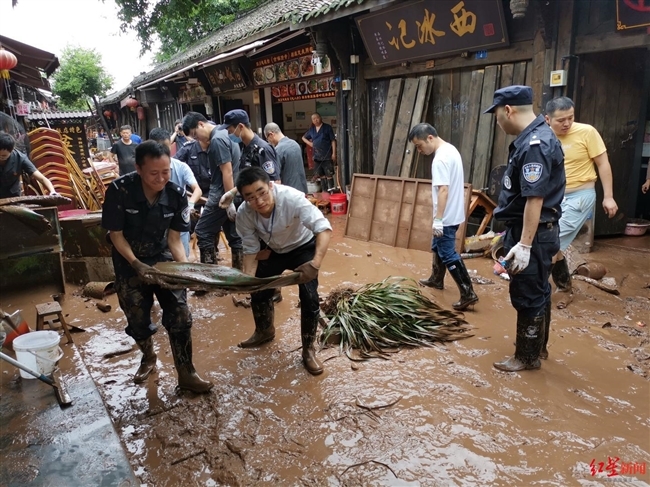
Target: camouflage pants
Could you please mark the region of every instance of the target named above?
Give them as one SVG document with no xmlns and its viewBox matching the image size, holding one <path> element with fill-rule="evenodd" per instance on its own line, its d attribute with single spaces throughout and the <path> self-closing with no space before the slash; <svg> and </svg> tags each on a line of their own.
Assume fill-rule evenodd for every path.
<svg viewBox="0 0 650 487">
<path fill-rule="evenodd" d="M 121 255 L 114 251 L 112 258 L 116 276 L 115 287 L 120 306 L 124 312 L 127 320 L 126 334 L 138 341 L 144 340 L 156 333 L 157 327 L 151 320 L 151 311 L 155 295 L 163 311 L 162 325 L 170 334 L 189 330 L 192 325 L 192 318 L 187 304 L 186 290 L 169 290 L 156 285 L 145 284 L 140 280 L 135 271 Z M 142 260 L 151 265 L 156 262 Z M 157 259 L 161 261 L 166 259 Z"/>
</svg>

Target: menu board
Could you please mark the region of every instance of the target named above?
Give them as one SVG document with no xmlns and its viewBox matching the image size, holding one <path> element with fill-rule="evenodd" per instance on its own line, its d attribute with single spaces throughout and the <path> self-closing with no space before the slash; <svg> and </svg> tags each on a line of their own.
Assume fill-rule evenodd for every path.
<svg viewBox="0 0 650 487">
<path fill-rule="evenodd" d="M 59 132 L 63 143 L 68 149 L 79 166 L 82 170 L 91 167 L 87 155 L 87 149 L 88 145 L 84 121 L 80 119 L 60 119 L 58 120 L 50 120 L 51 128 Z"/>
<path fill-rule="evenodd" d="M 245 80 L 244 80 L 238 64 L 235 60 L 230 62 L 224 63 L 204 68 L 204 72 L 210 84 L 213 96 L 230 91 L 245 89 L 247 85 Z"/>
<path fill-rule="evenodd" d="M 255 86 L 263 86 L 311 77 L 316 75 L 315 67 L 312 63 L 312 47 L 308 45 L 256 60 L 252 78 Z M 321 59 L 321 74 L 326 74 L 332 71 L 331 59 L 325 54 Z"/>
<path fill-rule="evenodd" d="M 283 102 L 333 97 L 336 95 L 336 84 L 333 76 L 325 78 L 313 78 L 308 80 L 271 86 L 271 94 L 275 101 L 279 102 Z"/>
<path fill-rule="evenodd" d="M 181 103 L 191 104 L 192 103 L 205 103 L 206 94 L 205 90 L 201 84 L 191 85 L 188 84 L 179 86 L 178 90 L 178 102 Z"/>
</svg>

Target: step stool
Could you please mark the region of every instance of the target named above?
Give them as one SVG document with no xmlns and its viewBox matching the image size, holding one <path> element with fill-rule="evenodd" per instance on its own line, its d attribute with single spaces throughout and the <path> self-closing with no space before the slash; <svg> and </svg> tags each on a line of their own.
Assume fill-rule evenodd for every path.
<svg viewBox="0 0 650 487">
<path fill-rule="evenodd" d="M 74 343 L 72 338 L 59 303 L 55 301 L 36 305 L 37 317 L 36 329 L 37 331 L 45 329 L 45 326 L 52 330 L 57 330 L 62 327 L 67 339 L 67 343 Z M 60 323 L 60 327 L 53 325 L 58 322 Z M 56 316 L 56 318 L 46 319 L 51 316 Z"/>
</svg>

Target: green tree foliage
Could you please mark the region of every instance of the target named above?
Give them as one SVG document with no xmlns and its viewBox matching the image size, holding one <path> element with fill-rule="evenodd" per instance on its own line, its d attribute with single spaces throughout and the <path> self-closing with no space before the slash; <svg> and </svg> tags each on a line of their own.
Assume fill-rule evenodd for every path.
<svg viewBox="0 0 650 487">
<path fill-rule="evenodd" d="M 64 109 L 79 110 L 88 110 L 87 100 L 105 96 L 108 90 L 112 89 L 113 77 L 107 73 L 102 65 L 101 55 L 93 49 L 67 46 L 60 57 L 60 66 L 53 75 L 54 84 L 53 93 L 59 97 L 59 107 Z"/>
<path fill-rule="evenodd" d="M 163 62 L 185 49 L 195 42 L 205 37 L 209 34 L 233 21 L 239 15 L 261 4 L 267 0 L 115 0 L 119 9 L 118 16 L 123 31 L 130 29 L 135 31 L 141 43 L 141 55 L 153 48 L 157 39 L 161 42 L 155 56 L 157 62 Z"/>
</svg>

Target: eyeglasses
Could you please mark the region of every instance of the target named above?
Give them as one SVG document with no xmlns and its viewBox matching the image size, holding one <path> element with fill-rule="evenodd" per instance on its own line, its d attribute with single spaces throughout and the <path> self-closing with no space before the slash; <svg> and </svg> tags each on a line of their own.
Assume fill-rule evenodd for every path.
<svg viewBox="0 0 650 487">
<path fill-rule="evenodd" d="M 269 193 L 269 189 L 264 189 L 256 194 L 256 195 L 251 196 L 244 199 L 247 203 L 255 203 L 259 200 L 262 199 L 262 200 L 267 197 Z"/>
</svg>

